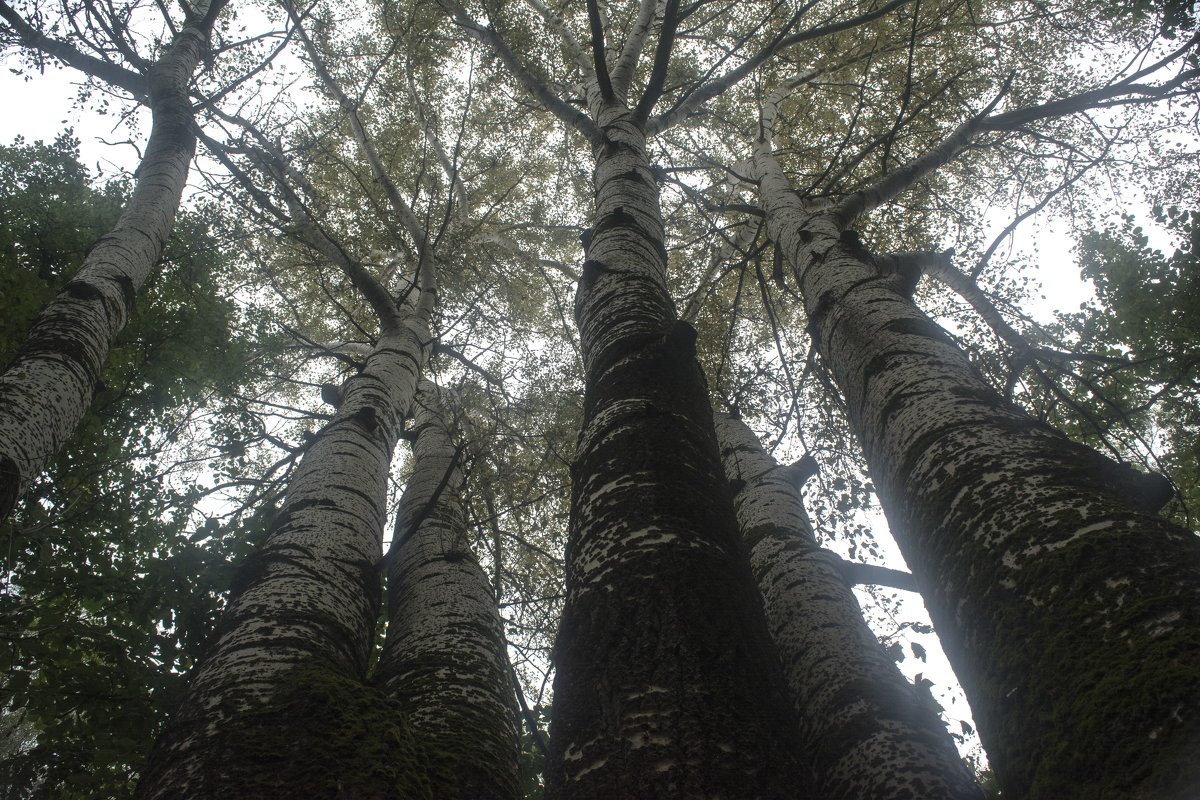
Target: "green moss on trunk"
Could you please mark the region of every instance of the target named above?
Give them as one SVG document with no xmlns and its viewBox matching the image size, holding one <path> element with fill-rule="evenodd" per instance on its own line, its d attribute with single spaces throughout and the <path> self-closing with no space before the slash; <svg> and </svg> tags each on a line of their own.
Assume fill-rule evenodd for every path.
<svg viewBox="0 0 1200 800">
<path fill-rule="evenodd" d="M 205 797 L 315 800 L 319 798 L 433 800 L 429 767 L 442 761 L 431 758 L 408 725 L 398 703 L 381 692 L 319 665 L 300 665 L 283 684 L 287 687 L 264 705 L 233 715 L 223 724 L 219 746 L 223 757 L 210 760 L 220 771 L 204 777 L 201 795 Z"/>
</svg>

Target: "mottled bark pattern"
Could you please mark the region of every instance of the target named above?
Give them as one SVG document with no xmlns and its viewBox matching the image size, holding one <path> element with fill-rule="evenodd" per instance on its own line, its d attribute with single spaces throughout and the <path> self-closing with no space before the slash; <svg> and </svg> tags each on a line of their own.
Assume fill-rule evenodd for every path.
<svg viewBox="0 0 1200 800">
<path fill-rule="evenodd" d="M 145 155 L 139 165 L 137 182 L 128 205 L 114 228 L 94 244 L 80 269 L 36 319 L 16 357 L 0 377 L 0 520 L 6 518 L 31 480 L 49 465 L 88 409 L 113 339 L 124 327 L 138 290 L 154 270 L 171 232 L 195 146 L 194 121 L 187 90 L 194 69 L 208 50 L 211 18 L 185 25 L 147 76 L 148 102 L 153 120 Z"/>
<path fill-rule="evenodd" d="M 917 701 L 911 686 L 884 651 L 863 618 L 857 600 L 838 569 L 836 556 L 818 546 L 797 486 L 789 473 L 764 451 L 752 431 L 738 419 L 720 413 L 715 422 L 728 479 L 737 489 L 734 502 L 741 533 L 750 551 L 751 568 L 761 592 L 771 635 L 779 650 L 788 684 L 800 714 L 803 746 L 817 776 L 817 795 L 829 800 L 981 800 L 982 794 L 957 752 L 940 718 Z"/>
<path fill-rule="evenodd" d="M 806 796 L 806 784 L 796 771 L 790 706 L 740 543 L 716 444 L 704 377 L 694 356 L 694 331 L 676 320 L 665 282 L 665 253 L 658 198 L 640 122 L 614 103 L 601 109 L 597 119 L 608 138 L 595 157 L 596 215 L 575 303 L 586 368 L 585 419 L 573 472 L 572 518 L 567 557 L 567 596 L 555 652 L 556 682 L 548 784 L 555 798 L 745 798 Z"/>
<path fill-rule="evenodd" d="M 399 704 L 427 756 L 423 767 L 434 797 L 470 800 L 512 800 L 518 796 L 518 739 L 513 688 L 509 674 L 505 641 L 494 595 L 467 538 L 466 519 L 460 496 L 463 480 L 460 458 L 435 386 L 425 381 L 415 404 L 414 472 L 401 503 L 397 538 L 389 557 L 388 576 L 389 620 L 386 643 L 375 676 L 376 684 Z"/>
<path fill-rule="evenodd" d="M 347 382 L 339 411 L 311 442 L 289 484 L 287 499 L 264 546 L 239 568 L 230 604 L 222 617 L 214 646 L 193 672 L 186 699 L 159 740 L 137 794 L 142 798 L 226 798 L 238 785 L 231 776 L 247 773 L 247 765 L 238 762 L 257 751 L 224 735 L 231 729 L 246 737 L 247 720 L 260 715 L 266 724 L 277 725 L 270 706 L 299 670 L 319 668 L 348 681 L 365 680 L 379 609 L 380 563 L 388 468 L 431 341 L 428 328 L 415 313 L 407 325 L 381 336 L 360 373 Z M 310 728 L 302 719 L 288 720 L 300 740 Z M 272 796 L 300 796 L 301 786 L 285 786 Z"/>
<path fill-rule="evenodd" d="M 971 701 L 978 727 L 1004 791 L 1018 797 L 1178 798 L 1200 796 L 1200 569 L 1200 539 L 1148 512 L 1131 483 L 1111 462 L 1019 412 L 990 388 L 950 338 L 873 267 L 871 256 L 842 234 L 841 220 L 805 214 L 780 173 L 761 170 L 768 228 L 794 266 L 815 341 L 842 392 L 893 531 L 919 583 L 940 636 Z"/>
</svg>

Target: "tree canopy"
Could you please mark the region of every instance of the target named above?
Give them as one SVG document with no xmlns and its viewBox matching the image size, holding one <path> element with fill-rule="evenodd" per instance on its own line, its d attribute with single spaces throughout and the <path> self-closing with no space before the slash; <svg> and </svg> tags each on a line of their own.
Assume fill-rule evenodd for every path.
<svg viewBox="0 0 1200 800">
<path fill-rule="evenodd" d="M 1006 794 L 1046 793 L 1091 769 L 1072 753 L 1037 761 L 1038 741 L 1086 751 L 1060 733 L 1093 699 L 1046 713 L 1001 710 L 1024 653 L 997 656 L 1009 624 L 1035 638 L 1078 583 L 1055 572 L 1042 595 L 1022 582 L 1085 533 L 1119 524 L 1085 515 L 1116 496 L 1120 523 L 1164 510 L 1183 529 L 1136 522 L 1189 553 L 1197 528 L 1196 174 L 1198 58 L 1193 10 L 1184 3 L 871 2 L 371 2 L 349 5 L 0 2 L 0 42 L 26 72 L 54 59 L 85 76 L 85 103 L 153 110 L 153 136 L 190 164 L 192 187 L 162 253 L 104 280 L 116 333 L 102 371 L 79 389 L 87 413 L 44 468 L 19 447 L 0 452 L 15 508 L 6 521 L 4 719 L 6 796 L 129 796 L 159 735 L 145 796 L 164 796 L 224 747 L 206 708 L 256 709 L 295 664 L 318 661 L 329 673 L 304 673 L 327 706 L 381 703 L 405 719 L 422 717 L 388 674 L 384 629 L 421 625 L 383 610 L 378 591 L 426 521 L 402 492 L 458 493 L 467 549 L 447 562 L 477 559 L 503 625 L 523 731 L 524 795 L 540 797 L 542 764 L 558 796 L 587 796 L 620 760 L 632 787 L 720 752 L 750 750 L 738 743 L 669 751 L 659 732 L 599 734 L 612 716 L 670 714 L 684 732 L 706 701 L 691 698 L 668 713 L 646 699 L 659 683 L 629 666 L 671 652 L 708 654 L 703 639 L 670 639 L 636 609 L 647 604 L 677 628 L 726 640 L 742 662 L 696 659 L 710 692 L 746 708 L 712 709 L 713 723 L 770 742 L 821 702 L 765 666 L 760 680 L 738 677 L 759 654 L 786 650 L 749 566 L 756 539 L 733 513 L 745 487 L 722 460 L 711 411 L 745 421 L 804 498 L 802 538 L 824 578 L 872 585 L 870 617 L 896 614 L 895 581 L 920 588 L 963 678 Z M 76 354 L 47 331 L 45 306 L 104 295 L 81 288 L 159 181 L 151 146 L 131 179 L 94 187 L 68 138 L 0 149 L 0 346 L 7 387 L 21 387 L 32 346 Z M 954 485 L 950 432 L 913 433 L 954 416 L 964 436 L 1004 426 L 1029 464 L 1072 463 L 1022 478 L 962 462 L 957 496 L 1003 497 L 1016 484 L 1079 493 L 1083 531 L 1023 539 L 1026 519 L 972 517 L 936 491 Z M 1095 293 L 1076 310 L 1035 311 L 1039 276 L 1070 269 L 1038 220 L 1070 226 L 1080 271 Z M 417 454 L 420 379 L 432 380 L 454 419 L 452 468 Z M 795 767 L 816 796 L 835 796 L 841 773 L 809 742 Z M 1151 648 L 1163 626 L 1198 640 L 1190 620 L 1152 604 L 1140 622 Z M 380 746 L 405 765 L 427 731 L 416 724 Z M 869 572 L 892 547 L 881 504 L 913 574 Z M 996 610 L 995 632 L 982 609 L 1010 589 L 1044 612 Z M 1165 229 L 1178 250 L 1154 249 L 1138 224 Z M 435 794 L 445 777 L 433 768 L 413 786 Z M 1132 766 L 1095 779 L 1133 787 Z M 1170 766 L 1137 790 L 1167 792 Z M 704 533 L 691 540 L 662 520 L 685 520 Z M 237 676 L 247 651 L 261 654 L 252 677 Z M 1097 608 L 1115 613 L 1125 600 L 1097 592 Z M 587 707 L 623 696 L 634 712 Z M 1091 643 L 1053 642 L 1080 661 Z M 1106 573 L 1094 579 L 1114 592 L 1130 579 Z M 881 637 L 924 627 L 901 617 Z M 178 163 L 166 184 L 184 192 Z M 1057 691 L 1029 676 L 1030 693 Z"/>
</svg>

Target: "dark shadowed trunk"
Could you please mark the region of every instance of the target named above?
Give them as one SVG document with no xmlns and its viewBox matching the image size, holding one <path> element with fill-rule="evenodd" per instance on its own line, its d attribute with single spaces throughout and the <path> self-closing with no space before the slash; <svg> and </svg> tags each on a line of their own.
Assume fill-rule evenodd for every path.
<svg viewBox="0 0 1200 800">
<path fill-rule="evenodd" d="M 585 418 L 573 471 L 572 519 L 567 556 L 567 595 L 555 655 L 556 676 L 549 781 L 551 795 L 560 798 L 743 798 L 806 797 L 807 786 L 797 775 L 791 714 L 737 530 L 717 447 L 705 381 L 694 355 L 694 330 L 677 320 L 665 283 L 666 255 L 657 189 L 646 152 L 642 122 L 617 103 L 606 103 L 596 116 L 606 139 L 595 157 L 596 214 L 575 305 L 586 369 Z"/>
<path fill-rule="evenodd" d="M 1145 491 L 1150 482 L 1028 417 L 994 392 L 950 337 L 922 313 L 904 292 L 902 276 L 879 269 L 836 214 L 807 214 L 783 177 L 760 153 L 759 164 L 768 229 L 794 268 L 816 345 L 841 391 L 894 534 L 920 586 L 939 635 L 971 702 L 980 733 L 1004 792 L 1020 797 L 1114 797 L 1178 799 L 1200 792 L 1200 558 L 1200 539 L 1153 514 L 1163 499 Z"/>
</svg>

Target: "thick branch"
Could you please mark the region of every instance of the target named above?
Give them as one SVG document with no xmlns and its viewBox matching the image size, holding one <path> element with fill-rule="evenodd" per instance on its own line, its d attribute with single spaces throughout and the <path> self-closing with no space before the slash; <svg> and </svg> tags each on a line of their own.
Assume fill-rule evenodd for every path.
<svg viewBox="0 0 1200 800">
<path fill-rule="evenodd" d="M 604 28 L 601 22 L 599 8 L 596 0 L 587 0 L 592 56 L 594 67 L 594 72 L 601 96 L 606 101 L 611 101 L 614 97 L 608 69 L 605 43 Z"/>
<path fill-rule="evenodd" d="M 881 566 L 848 561 L 831 553 L 837 560 L 836 567 L 848 585 L 880 585 L 905 591 L 918 592 L 914 577 L 910 573 Z"/>
<path fill-rule="evenodd" d="M 68 43 L 47 37 L 31 25 L 4 0 L 0 0 L 0 15 L 18 35 L 23 46 L 37 50 L 58 60 L 69 66 L 106 83 L 124 89 L 144 103 L 150 91 L 146 77 L 123 67 L 81 52 Z"/>
<path fill-rule="evenodd" d="M 1032 122 L 1079 113 L 1117 102 L 1130 103 L 1153 102 L 1169 95 L 1183 85 L 1200 76 L 1200 70 L 1193 69 L 1184 72 L 1157 86 L 1133 83 L 1127 80 L 1094 90 L 1079 93 L 1068 97 L 991 116 L 991 110 L 1006 92 L 1007 84 L 988 109 L 962 124 L 930 151 L 867 188 L 848 196 L 839 204 L 838 213 L 843 226 L 848 226 L 864 214 L 868 213 L 909 188 L 922 178 L 954 159 L 969 145 L 976 134 L 986 131 L 1014 131 Z"/>
<path fill-rule="evenodd" d="M 676 31 L 680 20 L 679 7 L 679 0 L 667 0 L 662 28 L 656 50 L 650 78 L 634 113 L 635 118 L 646 120 L 662 94 Z"/>
<path fill-rule="evenodd" d="M 539 0 L 526 0 L 559 35 L 564 45 L 575 59 L 580 68 L 585 82 L 597 77 L 592 61 L 585 54 L 582 46 L 562 18 Z"/>
<path fill-rule="evenodd" d="M 625 100 L 637 65 L 653 22 L 656 10 L 660 4 L 660 0 L 640 0 L 638 14 L 622 48 L 619 58 L 614 67 L 611 77 L 612 89 L 616 97 Z"/>
</svg>

